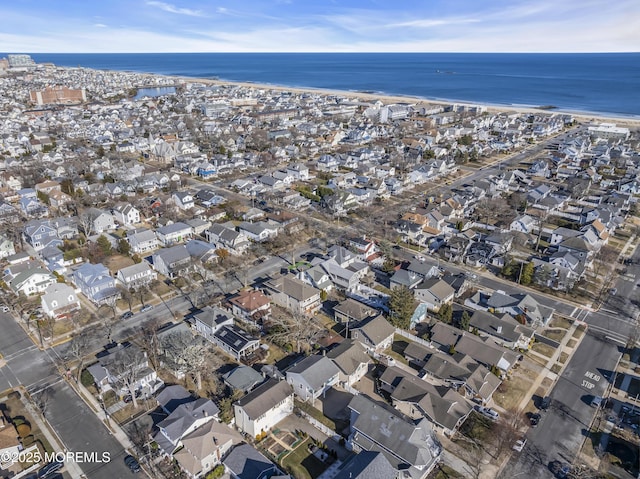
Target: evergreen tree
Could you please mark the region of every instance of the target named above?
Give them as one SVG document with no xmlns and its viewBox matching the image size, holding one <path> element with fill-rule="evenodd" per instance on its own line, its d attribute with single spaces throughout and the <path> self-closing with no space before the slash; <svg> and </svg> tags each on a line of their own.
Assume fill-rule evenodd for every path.
<svg viewBox="0 0 640 479">
<path fill-rule="evenodd" d="M 438 312 L 438 315 L 441 321 L 450 324 L 452 320 L 453 314 L 453 309 L 451 305 L 447 303 L 441 306 Z"/>
<path fill-rule="evenodd" d="M 409 329 L 411 320 L 415 307 L 415 300 L 412 291 L 405 286 L 392 289 L 389 300 L 390 315 L 389 318 L 390 322 L 395 326 L 404 329 Z"/>
<path fill-rule="evenodd" d="M 535 268 L 533 262 L 529 262 L 522 266 L 522 271 L 520 277 L 520 284 L 527 285 L 531 284 L 533 280 Z"/>
<path fill-rule="evenodd" d="M 459 323 L 459 328 L 463 330 L 463 331 L 467 331 L 469 330 L 470 320 L 471 318 L 468 312 L 465 309 L 462 314 Z"/>
</svg>

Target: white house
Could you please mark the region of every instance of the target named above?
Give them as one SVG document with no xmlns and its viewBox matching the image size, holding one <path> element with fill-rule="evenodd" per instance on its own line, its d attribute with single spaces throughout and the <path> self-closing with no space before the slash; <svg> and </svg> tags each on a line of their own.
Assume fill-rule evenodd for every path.
<svg viewBox="0 0 640 479">
<path fill-rule="evenodd" d="M 512 221 L 510 225 L 510 231 L 522 232 L 527 234 L 531 233 L 533 229 L 536 225 L 536 220 L 532 217 L 526 214 L 519 217 Z"/>
<path fill-rule="evenodd" d="M 63 283 L 54 282 L 49 285 L 41 297 L 41 305 L 44 313 L 51 318 L 61 318 L 69 315 L 76 311 L 80 310 L 81 306 L 75 290 L 71 287 Z"/>
<path fill-rule="evenodd" d="M 159 243 L 163 246 L 170 246 L 190 240 L 192 238 L 193 234 L 191 226 L 182 222 L 177 222 L 164 226 L 157 229 L 156 233 Z"/>
<path fill-rule="evenodd" d="M 183 210 L 187 210 L 195 206 L 194 197 L 190 193 L 186 192 L 173 192 L 172 198 L 177 207 Z"/>
<path fill-rule="evenodd" d="M 120 269 L 116 274 L 116 278 L 126 289 L 136 289 L 146 285 L 157 278 L 157 272 L 152 269 L 146 261 L 142 261 L 142 262 L 126 267 Z"/>
<path fill-rule="evenodd" d="M 267 432 L 293 412 L 294 400 L 293 390 L 290 384 L 285 381 L 279 381 L 275 379 L 270 379 L 234 403 L 235 424 L 238 429 L 254 438 L 260 434 Z"/>
<path fill-rule="evenodd" d="M 125 204 L 115 207 L 112 212 L 114 217 L 117 222 L 125 226 L 140 223 L 140 210 L 129 204 Z"/>
<path fill-rule="evenodd" d="M 304 401 L 313 401 L 325 393 L 330 388 L 339 381 L 340 370 L 327 356 L 313 355 L 307 357 L 291 368 L 286 373 L 286 377 L 287 381 L 293 388 L 295 394 Z"/>
</svg>

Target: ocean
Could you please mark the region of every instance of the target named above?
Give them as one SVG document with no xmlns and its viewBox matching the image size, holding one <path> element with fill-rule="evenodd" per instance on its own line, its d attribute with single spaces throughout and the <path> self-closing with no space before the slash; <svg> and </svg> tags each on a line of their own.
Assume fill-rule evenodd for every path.
<svg viewBox="0 0 640 479">
<path fill-rule="evenodd" d="M 130 71 L 297 87 L 366 92 L 497 105 L 530 106 L 553 106 L 562 110 L 618 116 L 640 116 L 640 53 L 576 54 L 361 53 L 186 53 L 182 54 L 31 54 L 36 62 L 51 62 L 60 66 L 79 66 L 98 69 Z"/>
</svg>

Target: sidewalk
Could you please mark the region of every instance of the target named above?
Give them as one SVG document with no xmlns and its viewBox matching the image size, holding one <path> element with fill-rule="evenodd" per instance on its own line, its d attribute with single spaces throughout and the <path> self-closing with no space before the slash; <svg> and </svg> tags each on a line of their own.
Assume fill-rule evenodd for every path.
<svg viewBox="0 0 640 479">
<path fill-rule="evenodd" d="M 555 365 L 559 357 L 564 350 L 568 342 L 573 339 L 573 335 L 578 326 L 578 322 L 574 320 L 561 342 L 547 362 L 545 367 L 546 374 L 542 373 L 537 375 L 537 376 L 530 388 L 523 398 L 518 406 L 518 410 L 522 410 L 526 407 L 532 396 L 541 385 L 543 381 L 546 377 L 551 377 L 553 382 L 549 389 L 551 390 L 567 365 L 570 361 L 570 355 L 567 359 L 557 374 L 551 372 L 552 365 Z M 572 348 L 572 352 L 577 349 L 584 335 L 584 333 L 578 343 Z"/>
<path fill-rule="evenodd" d="M 103 423 L 107 429 L 126 450 L 133 451 L 136 450 L 128 437 L 114 419 L 109 418 L 101 406 L 92 394 L 80 383 L 70 380 L 69 383 L 78 394 L 91 408 Z"/>
</svg>

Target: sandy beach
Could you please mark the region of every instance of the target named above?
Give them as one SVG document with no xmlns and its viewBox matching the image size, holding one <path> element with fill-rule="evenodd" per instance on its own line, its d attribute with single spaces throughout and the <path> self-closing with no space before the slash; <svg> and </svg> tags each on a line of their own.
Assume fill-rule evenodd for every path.
<svg viewBox="0 0 640 479">
<path fill-rule="evenodd" d="M 177 77 L 160 75 L 168 78 L 172 78 L 182 83 L 202 83 L 210 85 L 229 86 L 236 86 L 262 90 L 285 91 L 299 94 L 304 93 L 313 93 L 326 96 L 337 96 L 350 98 L 365 102 L 381 101 L 385 104 L 402 103 L 408 103 L 416 105 L 438 105 L 447 106 L 453 104 L 486 107 L 489 113 L 517 113 L 521 114 L 528 113 L 548 114 L 555 113 L 572 115 L 577 121 L 589 123 L 597 123 L 606 122 L 615 123 L 619 126 L 625 126 L 633 128 L 640 127 L 640 117 L 636 119 L 623 115 L 619 116 L 568 110 L 557 108 L 548 109 L 532 106 L 501 105 L 442 99 L 437 100 L 407 96 L 324 89 L 305 87 L 291 87 L 279 85 L 264 84 L 249 82 L 240 82 L 191 77 Z M 150 78 L 159 75 L 148 74 Z"/>
</svg>

